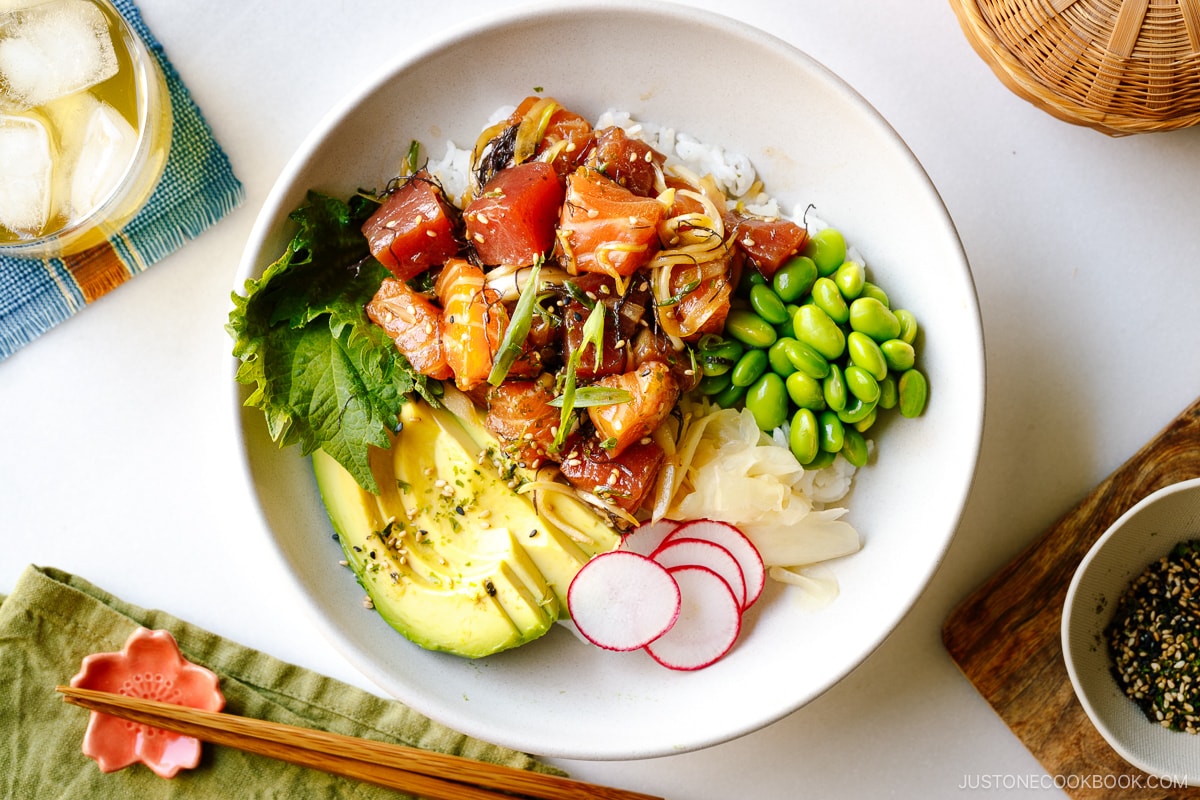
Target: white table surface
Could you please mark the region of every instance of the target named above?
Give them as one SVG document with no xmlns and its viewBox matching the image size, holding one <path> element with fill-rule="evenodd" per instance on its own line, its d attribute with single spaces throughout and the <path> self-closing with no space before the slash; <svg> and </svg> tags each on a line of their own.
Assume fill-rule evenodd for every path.
<svg viewBox="0 0 1200 800">
<path fill-rule="evenodd" d="M 701 752 L 637 762 L 558 762 L 577 777 L 675 798 L 950 797 L 997 785 L 1006 797 L 1055 796 L 1054 781 L 1081 777 L 1048 775 L 957 669 L 941 644 L 940 624 L 963 597 L 1017 553 L 1200 394 L 1197 257 L 1200 192 L 1200 130 L 1115 139 L 1057 121 L 1008 92 L 969 47 L 946 0 L 882 3 L 875 0 L 701 0 L 693 5 L 741 18 L 791 41 L 849 81 L 889 120 L 926 167 L 959 229 L 977 283 L 987 350 L 987 413 L 979 472 L 953 545 L 927 591 L 890 639 L 844 681 L 804 708 L 764 730 Z M 246 201 L 237 211 L 180 251 L 0 364 L 0 538 L 0 592 L 8 592 L 30 562 L 75 572 L 132 603 L 161 608 L 236 640 L 368 689 L 374 688 L 317 634 L 283 576 L 262 566 L 274 561 L 235 457 L 230 392 L 230 340 L 223 329 L 240 252 L 269 187 L 305 133 L 358 78 L 421 37 L 499 6 L 485 1 L 320 0 L 192 2 L 141 0 L 144 16 L 188 84 L 246 187 Z"/>
</svg>

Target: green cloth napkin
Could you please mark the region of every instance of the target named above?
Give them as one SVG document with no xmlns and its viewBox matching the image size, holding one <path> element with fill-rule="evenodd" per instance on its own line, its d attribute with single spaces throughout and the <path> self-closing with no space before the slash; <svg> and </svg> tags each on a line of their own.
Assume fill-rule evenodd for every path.
<svg viewBox="0 0 1200 800">
<path fill-rule="evenodd" d="M 124 602 L 79 577 L 51 568 L 28 566 L 10 595 L 0 598 L 0 679 L 5 683 L 0 704 L 0 797 L 75 800 L 82 798 L 180 798 L 329 798 L 369 800 L 407 795 L 220 746 L 204 744 L 200 766 L 164 780 L 140 763 L 106 775 L 80 748 L 90 712 L 65 703 L 54 689 L 78 673 L 83 658 L 91 653 L 119 651 L 137 626 L 171 631 L 187 659 L 217 672 L 229 713 L 408 745 L 541 772 L 564 774 L 526 755 L 460 734 L 404 706 L 220 637 L 159 610 L 148 610 Z"/>
<path fill-rule="evenodd" d="M 161 45 L 148 28 L 133 0 L 113 0 L 113 5 L 143 40 L 163 71 L 172 105 L 173 121 L 172 140 L 163 177 L 143 209 L 110 241 L 85 252 L 63 258 L 34 259 L 0 256 L 0 361 L 132 278 L 193 239 L 241 203 L 244 190 L 203 115 Z"/>
</svg>

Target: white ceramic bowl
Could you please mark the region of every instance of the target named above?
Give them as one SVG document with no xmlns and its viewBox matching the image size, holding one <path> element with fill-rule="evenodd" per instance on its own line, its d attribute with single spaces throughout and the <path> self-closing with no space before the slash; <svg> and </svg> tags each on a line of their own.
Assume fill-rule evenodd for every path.
<svg viewBox="0 0 1200 800">
<path fill-rule="evenodd" d="M 1170 552 L 1177 542 L 1200 538 L 1200 478 L 1172 484 L 1148 495 L 1122 515 L 1094 544 L 1076 570 L 1066 596 L 1062 621 L 1062 646 L 1068 674 L 1080 703 L 1102 737 L 1130 764 L 1152 775 L 1195 786 L 1200 784 L 1200 738 L 1150 722 L 1138 706 L 1127 697 L 1111 671 L 1112 662 L 1103 632 L 1113 616 L 1123 590 L 1150 565 Z"/>
<path fill-rule="evenodd" d="M 372 82 L 347 87 L 348 96 L 303 143 L 267 199 L 245 252 L 236 287 L 278 256 L 291 233 L 286 217 L 310 188 L 345 197 L 359 187 L 384 186 L 414 138 L 437 154 L 447 138 L 469 147 L 486 118 L 501 106 L 515 104 L 535 88 L 590 117 L 614 107 L 750 156 L 772 192 L 791 206 L 813 204 L 818 215 L 842 229 L 894 300 L 916 313 L 925 335 L 922 359 L 932 390 L 924 418 L 888 425 L 878 464 L 861 473 L 849 517 L 866 539 L 862 552 L 833 565 L 842 591 L 835 603 L 818 613 L 800 609 L 796 596 L 774 585 L 757 605 L 737 647 L 718 664 L 692 674 L 664 670 L 641 653 L 619 655 L 589 647 L 559 628 L 530 646 L 475 662 L 418 649 L 360 607 L 361 589 L 336 562 L 339 557 L 306 460 L 271 443 L 259 412 L 241 412 L 240 442 L 268 530 L 317 623 L 346 657 L 386 691 L 434 719 L 474 736 L 545 756 L 600 760 L 650 757 L 700 749 L 756 730 L 803 706 L 845 676 L 883 641 L 922 592 L 953 536 L 975 471 L 983 420 L 984 362 L 981 327 L 972 278 L 952 221 L 923 169 L 891 127 L 856 92 L 811 58 L 771 36 L 733 20 L 674 5 L 627 0 L 530 8 L 466 27 L 407 53 Z M 686 76 L 664 53 L 664 41 L 710 60 L 701 78 Z M 246 395 L 230 381 L 239 405 Z"/>
</svg>

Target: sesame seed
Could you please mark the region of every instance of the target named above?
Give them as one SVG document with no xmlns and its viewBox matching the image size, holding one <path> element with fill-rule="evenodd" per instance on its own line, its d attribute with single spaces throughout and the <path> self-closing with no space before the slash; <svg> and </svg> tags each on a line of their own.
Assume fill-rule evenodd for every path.
<svg viewBox="0 0 1200 800">
<path fill-rule="evenodd" d="M 436 238 L 438 234 L 435 230 L 431 229 L 426 229 L 426 235 L 431 238 Z"/>
</svg>

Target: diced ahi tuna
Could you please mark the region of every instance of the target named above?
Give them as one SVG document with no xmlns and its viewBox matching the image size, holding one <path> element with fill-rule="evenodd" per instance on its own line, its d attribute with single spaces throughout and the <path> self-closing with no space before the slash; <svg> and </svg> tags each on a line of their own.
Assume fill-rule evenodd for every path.
<svg viewBox="0 0 1200 800">
<path fill-rule="evenodd" d="M 564 458 L 560 465 L 561 472 L 574 487 L 593 494 L 632 514 L 640 508 L 656 481 L 665 453 L 656 442 L 635 442 L 615 458 L 609 455 L 595 438 L 576 436 L 563 448 Z"/>
<path fill-rule="evenodd" d="M 554 246 L 555 230 L 564 196 L 564 189 L 552 165 L 537 161 L 530 161 L 498 171 L 465 209 L 463 216 L 467 238 L 483 264 L 529 266 Z"/>
<path fill-rule="evenodd" d="M 761 274 L 770 279 L 784 262 L 803 248 L 808 238 L 806 229 L 792 221 L 778 218 L 769 219 L 732 212 L 725 225 L 730 232 L 730 240 L 745 253 Z"/>
<path fill-rule="evenodd" d="M 447 201 L 440 187 L 423 169 L 406 180 L 404 184 L 390 194 L 362 227 L 372 255 L 401 280 L 407 280 L 434 266 L 440 265 L 459 252 L 460 244 L 455 234 L 456 213 Z"/>
<path fill-rule="evenodd" d="M 613 126 L 595 132 L 595 144 L 588 158 L 588 165 L 599 171 L 621 186 L 630 190 L 633 194 L 644 197 L 653 197 L 658 194 L 657 187 L 666 157 L 644 142 L 629 138 L 623 129 Z"/>
</svg>

